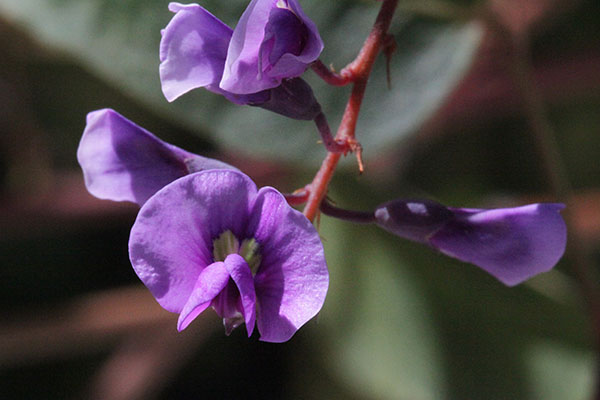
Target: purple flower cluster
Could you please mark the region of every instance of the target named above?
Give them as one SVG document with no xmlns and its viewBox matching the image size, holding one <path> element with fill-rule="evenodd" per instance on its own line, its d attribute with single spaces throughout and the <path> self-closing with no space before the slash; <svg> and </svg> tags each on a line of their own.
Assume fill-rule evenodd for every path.
<svg viewBox="0 0 600 400">
<path fill-rule="evenodd" d="M 141 208 L 131 231 L 129 246 L 130 260 L 137 275 L 166 310 L 179 314 L 177 329 L 182 331 L 205 309 L 212 307 L 223 320 L 227 334 L 244 323 L 249 337 L 257 325 L 261 341 L 287 342 L 298 329 L 319 312 L 325 300 L 329 279 L 322 243 L 314 226 L 302 213 L 290 207 L 283 195 L 271 187 L 257 188 L 250 178 L 231 165 L 194 154 L 164 142 L 111 109 L 90 112 L 77 153 L 88 191 L 99 198 L 137 203 Z M 303 12 L 297 0 L 252 0 L 233 31 L 199 5 L 171 3 L 168 8 L 176 14 L 163 32 L 160 48 L 160 76 L 165 97 L 170 101 L 193 89 L 203 87 L 235 103 L 259 106 L 296 119 L 314 119 L 321 132 L 329 133 L 329 128 L 310 87 L 299 77 L 321 52 L 324 47 L 315 26 Z M 477 265 L 507 285 L 514 285 L 553 267 L 564 253 L 567 229 L 560 213 L 562 204 L 535 204 L 514 208 L 489 210 L 452 208 L 431 201 L 398 199 L 381 205 L 372 212 L 363 213 L 346 210 L 329 215 L 361 222 L 373 223 L 398 236 L 428 245 L 444 254 Z"/>
<path fill-rule="evenodd" d="M 227 333 L 244 322 L 249 336 L 257 323 L 261 340 L 272 342 L 286 341 L 322 308 L 328 286 L 328 272 L 319 235 L 308 219 L 288 205 L 284 197 L 273 188 L 266 187 L 259 190 L 247 176 L 227 164 L 190 153 L 164 142 L 111 109 L 90 112 L 77 154 L 88 190 L 97 197 L 118 201 L 125 200 L 135 202 L 142 206 L 131 232 L 129 246 L 131 262 L 137 275 L 166 310 L 180 314 L 178 329 L 182 330 L 205 309 L 212 306 L 223 319 Z"/>
</svg>

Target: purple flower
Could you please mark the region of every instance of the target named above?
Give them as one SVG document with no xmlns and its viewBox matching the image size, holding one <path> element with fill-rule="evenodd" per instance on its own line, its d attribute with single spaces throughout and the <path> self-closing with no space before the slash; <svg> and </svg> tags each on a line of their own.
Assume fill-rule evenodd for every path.
<svg viewBox="0 0 600 400">
<path fill-rule="evenodd" d="M 321 111 L 320 107 L 307 83 L 298 78 L 319 55 L 324 47 L 315 25 L 305 15 L 296 0 L 253 0 L 244 13 L 234 31 L 198 4 L 185 5 L 177 3 L 169 3 L 169 9 L 176 14 L 163 31 L 160 46 L 160 75 L 163 92 L 168 101 L 172 101 L 190 90 L 201 87 L 224 96 L 235 104 L 259 106 L 292 118 L 311 120 Z"/>
<path fill-rule="evenodd" d="M 244 322 L 249 337 L 257 323 L 261 341 L 284 342 L 319 311 L 323 304 L 328 286 L 328 273 L 320 239 L 312 224 L 299 212 L 290 207 L 283 196 L 273 188 L 265 187 L 259 190 L 247 176 L 237 171 L 221 170 L 209 170 L 185 176 L 164 187 L 143 205 L 132 229 L 129 244 L 130 259 L 137 275 L 150 290 L 162 307 L 171 312 L 179 313 L 178 330 L 183 330 L 203 311 L 211 305 L 223 319 L 227 334 Z"/>
<path fill-rule="evenodd" d="M 542 203 L 510 208 L 483 210 L 446 207 L 436 202 L 425 200 L 394 200 L 377 207 L 375 214 L 376 224 L 394 234 L 415 241 L 427 244 L 447 255 L 477 265 L 507 285 L 512 286 L 520 283 L 535 275 L 550 270 L 563 255 L 566 244 L 566 225 L 560 214 L 563 204 Z"/>
<path fill-rule="evenodd" d="M 86 186 L 89 192 L 98 198 L 119 201 L 130 201 L 141 205 L 162 187 L 175 180 L 190 173 L 210 169 L 236 169 L 220 161 L 196 155 L 164 142 L 111 109 L 104 109 L 91 112 L 87 115 L 86 126 L 76 155 L 83 171 Z"/>
</svg>

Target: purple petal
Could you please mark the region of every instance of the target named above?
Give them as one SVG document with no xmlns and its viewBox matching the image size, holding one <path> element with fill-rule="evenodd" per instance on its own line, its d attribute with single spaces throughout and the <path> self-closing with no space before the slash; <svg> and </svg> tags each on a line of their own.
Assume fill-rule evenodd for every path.
<svg viewBox="0 0 600 400">
<path fill-rule="evenodd" d="M 250 337 L 253 331 L 255 323 L 256 313 L 255 314 L 256 297 L 253 277 L 248 265 L 244 258 L 237 254 L 230 254 L 225 260 L 225 267 L 238 288 L 241 298 L 241 303 L 243 310 L 244 319 L 248 335 Z"/>
<path fill-rule="evenodd" d="M 245 322 L 243 311 L 243 307 L 241 303 L 241 298 L 239 290 L 233 280 L 229 280 L 222 292 L 212 301 L 211 305 L 223 320 L 226 335 L 230 335 L 232 331 Z"/>
<path fill-rule="evenodd" d="M 283 342 L 288 340 L 301 326 L 318 313 L 323 304 L 328 286 L 328 273 L 322 245 L 318 234 L 313 226 L 305 216 L 290 207 L 282 195 L 272 188 L 262 188 L 258 193 L 248 229 L 248 237 L 254 237 L 259 244 L 262 261 L 255 277 L 255 286 L 258 305 L 257 324 L 263 341 L 274 342 Z"/>
<path fill-rule="evenodd" d="M 218 85 L 221 80 L 228 48 L 232 33 L 230 28 L 202 7 L 196 4 L 184 5 L 177 3 L 170 3 L 169 8 L 175 15 L 163 31 L 160 46 L 160 76 L 163 93 L 168 101 L 172 101 L 187 92 L 195 88 L 204 87 L 214 92 L 224 94 Z"/>
<path fill-rule="evenodd" d="M 178 331 L 182 331 L 202 312 L 209 307 L 212 301 L 225 287 L 229 280 L 230 276 L 223 262 L 215 262 L 202 270 L 190 295 L 180 314 L 177 327 Z"/>
<path fill-rule="evenodd" d="M 174 146 L 164 143 L 147 131 L 128 120 L 113 110 L 105 109 L 88 113 L 87 122 L 77 153 L 78 160 L 83 170 L 86 186 L 89 192 L 99 198 L 120 201 L 131 201 L 141 204 L 162 187 L 187 173 L 184 160 L 192 155 Z"/>
<path fill-rule="evenodd" d="M 279 0 L 252 0 L 240 19 L 234 31 L 229 46 L 222 79 L 219 87 L 229 92 L 241 94 L 255 93 L 278 86 L 282 79 L 296 77 L 303 73 L 310 63 L 316 60 L 323 48 L 323 44 L 314 23 L 304 14 L 296 0 L 283 1 Z M 300 34 L 300 29 L 290 29 L 281 24 L 280 12 L 271 13 L 281 3 L 294 13 L 299 20 L 305 27 Z M 274 50 L 278 52 L 282 51 L 293 51 L 281 55 L 277 54 L 272 60 L 269 53 Z M 298 40 L 303 42 L 303 47 L 299 52 L 295 47 Z M 300 38 L 287 36 L 289 32 L 299 34 Z M 278 38 L 274 43 L 270 42 L 274 35 Z"/>
<path fill-rule="evenodd" d="M 219 170 L 210 170 L 185 176 L 166 186 L 148 200 L 141 209 L 131 231 L 129 246 L 130 259 L 136 273 L 161 305 L 166 309 L 173 312 L 180 312 L 190 296 L 198 276 L 206 266 L 213 263 L 212 247 L 214 239 L 226 230 L 230 230 L 238 237 L 243 237 L 244 229 L 247 225 L 249 208 L 256 191 L 254 183 L 245 175 L 237 171 Z"/>
<path fill-rule="evenodd" d="M 306 28 L 305 33 L 306 37 L 303 43 L 303 47 L 300 54 L 289 52 L 281 56 L 269 72 L 269 75 L 276 78 L 287 78 L 297 76 L 303 73 L 307 66 L 319 58 L 324 46 L 316 26 L 312 20 L 304 13 L 297 0 L 287 0 L 288 7 L 302 22 Z"/>
<path fill-rule="evenodd" d="M 271 9 L 269 20 L 265 28 L 265 36 L 261 46 L 261 50 L 266 58 L 262 63 L 274 65 L 284 54 L 289 53 L 293 55 L 299 55 L 304 47 L 308 34 L 303 24 L 290 9 L 276 7 Z M 265 51 L 265 47 L 268 47 L 268 51 Z"/>
<path fill-rule="evenodd" d="M 151 133 L 130 121 L 111 109 L 103 109 L 88 113 L 86 126 L 77 153 L 78 160 L 82 168 L 87 189 L 93 195 L 99 198 L 117 201 L 130 201 L 141 205 L 151 196 L 167 184 L 191 172 L 207 169 L 236 169 L 219 161 L 195 155 L 160 140 Z"/>
<path fill-rule="evenodd" d="M 302 52 L 298 59 L 303 62 L 308 64 L 316 60 L 322 52 L 324 45 L 317 28 L 315 24 L 303 11 L 298 0 L 285 0 L 289 9 L 291 9 L 307 28 L 308 32 L 308 37 Z"/>
<path fill-rule="evenodd" d="M 458 216 L 449 222 L 430 238 L 431 245 L 448 255 L 479 266 L 507 285 L 513 286 L 535 275 L 549 270 L 556 264 L 563 254 L 566 246 L 566 225 L 559 212 L 565 206 L 561 204 L 534 204 L 515 208 L 483 210 L 452 209 Z"/>
</svg>

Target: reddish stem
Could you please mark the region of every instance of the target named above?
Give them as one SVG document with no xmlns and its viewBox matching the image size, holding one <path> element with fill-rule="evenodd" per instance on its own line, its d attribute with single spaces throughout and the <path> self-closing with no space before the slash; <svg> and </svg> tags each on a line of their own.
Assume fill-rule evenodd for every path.
<svg viewBox="0 0 600 400">
<path fill-rule="evenodd" d="M 347 76 L 345 77 L 335 72 L 331 69 L 324 65 L 321 60 L 317 60 L 311 64 L 311 67 L 316 74 L 320 77 L 327 83 L 334 86 L 343 86 L 353 81 Z"/>
<path fill-rule="evenodd" d="M 359 166 L 362 171 L 361 148 L 355 138 L 355 129 L 368 78 L 376 58 L 386 40 L 388 31 L 398 0 L 383 0 L 381 8 L 371 31 L 357 57 L 340 72 L 339 78 L 353 81 L 353 89 L 336 135 L 335 140 L 339 142 L 346 142 L 354 145 L 359 162 Z M 310 185 L 310 191 L 304 213 L 309 220 L 314 221 L 340 158 L 342 153 L 333 153 L 329 152 Z M 312 67 L 317 73 L 322 72 L 319 65 L 327 69 L 319 62 Z M 330 76 L 336 75 L 330 72 Z"/>
</svg>

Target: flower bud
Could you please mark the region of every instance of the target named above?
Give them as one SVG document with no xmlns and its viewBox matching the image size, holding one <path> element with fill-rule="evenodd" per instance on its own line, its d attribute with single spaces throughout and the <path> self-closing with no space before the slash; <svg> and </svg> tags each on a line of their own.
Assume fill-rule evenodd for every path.
<svg viewBox="0 0 600 400">
<path fill-rule="evenodd" d="M 564 253 L 567 239 L 565 222 L 559 213 L 564 204 L 541 203 L 512 208 L 492 209 L 471 209 L 447 207 L 429 200 L 403 200 L 399 199 L 380 205 L 375 212 L 376 224 L 388 231 L 404 238 L 427 244 L 446 255 L 477 265 L 507 285 L 512 286 L 554 267 Z"/>
</svg>

